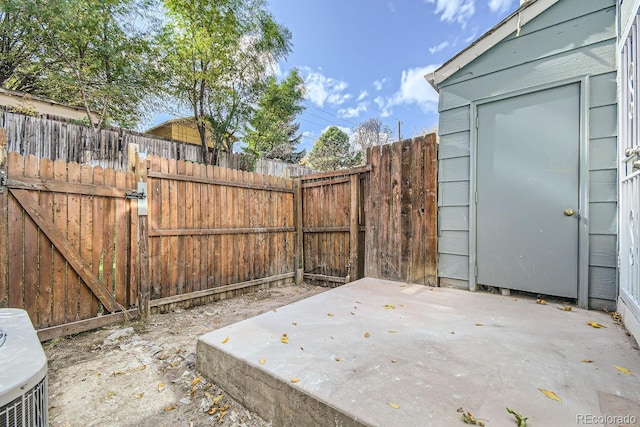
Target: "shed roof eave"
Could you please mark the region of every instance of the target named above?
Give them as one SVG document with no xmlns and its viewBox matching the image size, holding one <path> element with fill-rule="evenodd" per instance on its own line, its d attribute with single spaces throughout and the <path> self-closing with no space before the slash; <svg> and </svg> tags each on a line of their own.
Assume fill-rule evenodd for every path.
<svg viewBox="0 0 640 427">
<path fill-rule="evenodd" d="M 424 77 L 437 91 L 441 84 L 458 71 L 489 50 L 514 32 L 518 32 L 521 28 L 560 0 L 528 0 L 521 5 L 518 9 L 480 37 L 466 48 L 461 51 L 433 72 Z"/>
</svg>

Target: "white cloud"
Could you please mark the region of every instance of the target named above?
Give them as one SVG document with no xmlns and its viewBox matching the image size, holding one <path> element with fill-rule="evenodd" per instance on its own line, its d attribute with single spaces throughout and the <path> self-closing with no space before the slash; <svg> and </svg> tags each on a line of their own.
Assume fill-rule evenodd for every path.
<svg viewBox="0 0 640 427">
<path fill-rule="evenodd" d="M 385 99 L 378 97 L 373 101 L 380 107 L 380 114 L 382 118 L 389 117 L 393 112 L 393 107 L 403 105 L 415 105 L 425 112 L 433 112 L 437 111 L 438 99 L 438 95 L 423 77 L 427 74 L 434 71 L 439 65 L 430 65 L 423 67 L 418 67 L 409 69 L 402 72 L 400 88 L 390 97 Z"/>
<path fill-rule="evenodd" d="M 357 100 L 359 102 L 366 98 L 369 94 L 366 90 L 363 90 L 358 97 Z"/>
<path fill-rule="evenodd" d="M 507 11 L 510 7 L 513 2 L 513 0 L 489 0 L 488 5 L 491 11 L 495 13 L 502 13 Z"/>
<path fill-rule="evenodd" d="M 386 83 L 387 79 L 388 78 L 382 78 L 384 79 L 374 81 L 372 84 L 376 90 L 377 91 L 383 90 L 382 89 L 384 84 Z"/>
<path fill-rule="evenodd" d="M 434 54 L 441 51 L 450 45 L 448 41 L 445 41 L 435 46 L 429 48 L 429 52 L 432 54 Z"/>
<path fill-rule="evenodd" d="M 367 107 L 365 103 L 358 103 L 357 107 L 351 108 L 346 108 L 338 110 L 337 113 L 338 117 L 345 119 L 359 117 L 360 114 L 367 112 Z"/>
<path fill-rule="evenodd" d="M 441 20 L 448 22 L 457 22 L 464 27 L 468 21 L 475 13 L 475 0 L 426 0 L 427 3 L 436 4 L 435 14 L 441 14 Z M 492 1 L 501 1 L 499 0 L 489 0 Z"/>
<path fill-rule="evenodd" d="M 302 70 L 307 74 L 304 79 L 307 92 L 307 98 L 319 107 L 323 107 L 325 102 L 335 106 L 340 105 L 352 98 L 351 94 L 345 92 L 348 86 L 346 82 L 334 79 L 326 76 L 319 71 L 313 71 L 306 67 Z"/>
</svg>

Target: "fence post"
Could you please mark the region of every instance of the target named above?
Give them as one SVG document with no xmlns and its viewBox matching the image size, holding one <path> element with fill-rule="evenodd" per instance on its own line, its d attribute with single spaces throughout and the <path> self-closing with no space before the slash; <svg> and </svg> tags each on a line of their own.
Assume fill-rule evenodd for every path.
<svg viewBox="0 0 640 427">
<path fill-rule="evenodd" d="M 293 183 L 294 185 L 294 221 L 296 229 L 295 242 L 294 246 L 295 248 L 294 264 L 295 279 L 295 283 L 299 285 L 303 282 L 304 270 L 303 259 L 304 255 L 303 246 L 303 211 L 302 188 L 302 182 L 300 178 L 295 178 Z"/>
<path fill-rule="evenodd" d="M 4 187 L 4 182 L 0 182 L 0 303 L 0 307 L 8 307 L 8 291 L 7 270 L 8 272 L 7 235 L 8 231 L 7 224 L 7 213 L 8 190 Z M 7 133 L 5 128 L 0 128 L 0 181 L 4 181 L 7 177 Z"/>
<path fill-rule="evenodd" d="M 347 283 L 358 279 L 358 270 L 360 251 L 359 244 L 360 240 L 359 237 L 360 233 L 359 220 L 360 207 L 359 182 L 359 173 L 355 173 L 350 176 L 350 245 L 349 268 L 349 274 L 347 278 Z"/>
<path fill-rule="evenodd" d="M 144 207 L 139 200 L 138 207 L 138 251 L 139 257 L 138 261 L 139 277 L 139 284 L 138 303 L 140 314 L 143 319 L 147 319 L 150 314 L 150 294 L 149 271 L 149 255 L 148 250 L 149 246 L 148 225 L 148 200 L 150 196 L 149 192 L 145 191 L 147 199 L 144 202 Z M 141 188 L 147 188 L 147 166 L 146 155 L 136 151 L 134 152 L 135 164 L 135 174 L 137 186 Z"/>
</svg>

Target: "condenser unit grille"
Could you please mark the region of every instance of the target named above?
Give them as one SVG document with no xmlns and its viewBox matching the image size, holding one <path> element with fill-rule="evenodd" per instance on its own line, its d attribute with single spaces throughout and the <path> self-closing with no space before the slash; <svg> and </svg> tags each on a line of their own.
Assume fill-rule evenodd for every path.
<svg viewBox="0 0 640 427">
<path fill-rule="evenodd" d="M 48 423 L 47 415 L 48 411 L 47 404 L 47 393 L 46 376 L 39 383 L 26 393 L 4 406 L 0 407 L 0 426 L 15 427 L 47 427 Z"/>
</svg>

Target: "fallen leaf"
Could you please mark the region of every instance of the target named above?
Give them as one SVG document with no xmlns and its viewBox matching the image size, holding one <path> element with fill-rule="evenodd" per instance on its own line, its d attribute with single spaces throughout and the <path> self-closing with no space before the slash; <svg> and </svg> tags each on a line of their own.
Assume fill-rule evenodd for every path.
<svg viewBox="0 0 640 427">
<path fill-rule="evenodd" d="M 365 332 L 364 336 L 365 338 L 369 338 L 370 337 L 370 333 L 369 332 Z"/>
<path fill-rule="evenodd" d="M 288 335 L 285 333 L 284 332 L 280 340 L 280 341 L 285 344 L 288 344 Z"/>
<path fill-rule="evenodd" d="M 294 326 L 297 326 L 297 322 L 292 322 L 293 327 Z"/>
<path fill-rule="evenodd" d="M 563 306 L 561 307 L 557 307 L 557 309 L 564 311 L 572 311 L 572 307 L 570 306 Z"/>
<path fill-rule="evenodd" d="M 336 357 L 335 360 L 336 362 L 340 362 L 341 359 L 338 357 Z"/>
<path fill-rule="evenodd" d="M 140 393 L 138 393 L 134 395 L 135 399 L 140 399 L 144 396 L 144 392 Z"/>
<path fill-rule="evenodd" d="M 293 383 L 297 383 L 301 380 L 300 379 L 296 377 L 297 378 L 292 378 L 290 381 Z"/>
<path fill-rule="evenodd" d="M 260 360 L 259 358 L 259 363 L 260 365 L 264 365 L 266 363 L 266 359 L 265 358 L 261 358 Z"/>
<path fill-rule="evenodd" d="M 394 359 L 391 360 L 392 363 L 396 363 L 397 361 Z"/>
<path fill-rule="evenodd" d="M 399 304 L 400 307 L 404 307 L 404 305 L 403 304 Z"/>
<path fill-rule="evenodd" d="M 603 325 L 593 321 L 590 321 L 586 323 L 588 324 L 588 325 L 593 327 L 594 328 L 601 328 L 606 327 Z"/>
<path fill-rule="evenodd" d="M 199 376 L 199 377 L 194 378 L 191 382 L 191 386 L 195 386 L 196 385 L 200 382 L 201 382 L 203 378 Z"/>
<path fill-rule="evenodd" d="M 116 393 L 114 392 L 109 392 L 107 395 L 108 398 L 111 398 L 116 396 Z"/>
<path fill-rule="evenodd" d="M 116 376 L 123 375 L 127 372 L 124 370 L 117 370 L 112 373 L 112 376 Z"/>
<path fill-rule="evenodd" d="M 536 303 L 541 305 L 545 305 L 547 304 L 545 300 L 543 299 L 538 299 L 537 298 Z"/>
<path fill-rule="evenodd" d="M 583 363 L 593 363 L 593 361 L 589 359 L 584 359 L 580 361 Z"/>
<path fill-rule="evenodd" d="M 354 312 L 350 312 L 351 315 L 355 315 L 355 313 Z"/>
<path fill-rule="evenodd" d="M 171 411 L 175 409 L 175 407 L 171 405 L 166 407 L 165 406 L 164 411 Z"/>
<path fill-rule="evenodd" d="M 392 333 L 397 333 L 397 331 L 395 330 L 390 330 L 387 332 Z"/>
<path fill-rule="evenodd" d="M 214 406 L 215 405 L 219 405 L 218 404 L 224 396 L 224 394 L 221 394 L 214 398 L 212 402 Z"/>
<path fill-rule="evenodd" d="M 477 323 L 474 325 L 479 326 L 485 326 L 481 323 Z"/>
<path fill-rule="evenodd" d="M 331 313 L 327 313 L 327 316 L 331 317 L 335 316 Z"/>
<path fill-rule="evenodd" d="M 627 375 L 632 375 L 631 371 L 629 369 L 615 365 L 614 366 L 618 371 Z"/>
<path fill-rule="evenodd" d="M 475 418 L 471 412 L 467 411 L 466 412 L 463 408 L 459 408 L 458 407 L 457 412 L 462 414 L 462 417 L 465 424 L 471 424 L 480 426 L 484 427 L 485 426 L 484 422 L 479 420 Z"/>
<path fill-rule="evenodd" d="M 143 364 L 143 365 L 138 368 L 140 370 L 145 370 L 147 366 Z"/>
<path fill-rule="evenodd" d="M 221 342 L 224 344 L 225 344 L 229 341 L 229 337 L 228 336 Z"/>
<path fill-rule="evenodd" d="M 539 388 L 538 389 L 539 391 L 549 398 L 555 400 L 559 402 L 562 402 L 561 398 L 556 394 L 554 392 Z"/>
<path fill-rule="evenodd" d="M 196 385 L 195 387 L 194 385 L 191 390 L 191 394 L 192 396 L 196 393 L 197 389 Z"/>
<path fill-rule="evenodd" d="M 399 409 L 400 407 L 399 405 L 394 403 L 388 402 L 388 405 L 394 409 Z"/>
<path fill-rule="evenodd" d="M 356 301 L 357 304 L 363 304 L 359 301 Z"/>
<path fill-rule="evenodd" d="M 392 305 L 387 304 L 383 307 L 386 309 L 395 309 L 396 307 Z"/>
<path fill-rule="evenodd" d="M 527 417 L 523 417 L 522 415 L 517 413 L 511 409 L 507 407 L 506 409 L 508 413 L 512 414 L 516 418 L 517 426 L 518 427 L 526 427 L 527 423 Z"/>
<path fill-rule="evenodd" d="M 614 321 L 619 323 L 622 322 L 622 318 L 619 312 L 614 312 L 610 314 L 612 315 L 611 316 Z"/>
<path fill-rule="evenodd" d="M 163 391 L 165 386 L 164 383 L 159 383 L 157 387 L 159 392 L 162 392 Z"/>
</svg>

